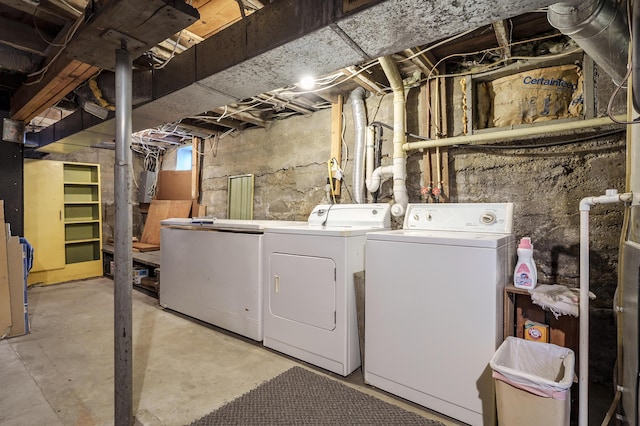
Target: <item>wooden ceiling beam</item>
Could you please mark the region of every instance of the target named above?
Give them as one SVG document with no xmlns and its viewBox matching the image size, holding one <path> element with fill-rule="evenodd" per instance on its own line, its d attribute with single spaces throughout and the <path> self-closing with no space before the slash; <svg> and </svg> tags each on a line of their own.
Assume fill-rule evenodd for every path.
<svg viewBox="0 0 640 426">
<path fill-rule="evenodd" d="M 502 58 L 506 59 L 511 57 L 510 38 L 507 29 L 506 21 L 503 20 L 493 23 L 493 28 L 499 45 L 502 53 Z"/>
<path fill-rule="evenodd" d="M 242 18 L 238 4 L 235 0 L 194 0 L 191 5 L 197 9 L 200 15 L 200 19 L 188 27 L 187 30 L 205 39 L 238 21 Z"/>
<path fill-rule="evenodd" d="M 359 72 L 354 66 L 350 66 L 340 70 L 348 77 L 352 77 L 355 83 L 361 86 L 368 91 L 373 93 L 377 95 L 383 95 L 384 92 L 378 85 L 375 81 L 370 79 L 362 72 L 358 73 Z"/>
<path fill-rule="evenodd" d="M 70 60 L 63 59 L 53 63 L 47 71 L 41 81 L 33 85 L 24 85 L 20 87 L 12 99 L 11 114 L 11 119 L 27 122 L 29 121 L 48 108 L 54 105 L 61 99 L 100 70 L 99 68 L 74 60 Z"/>
</svg>

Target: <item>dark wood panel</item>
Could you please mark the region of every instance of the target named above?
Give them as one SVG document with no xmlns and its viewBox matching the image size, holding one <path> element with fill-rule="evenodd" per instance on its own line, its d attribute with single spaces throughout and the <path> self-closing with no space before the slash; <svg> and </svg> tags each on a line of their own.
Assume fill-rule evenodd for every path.
<svg viewBox="0 0 640 426">
<path fill-rule="evenodd" d="M 4 200 L 5 210 L 5 221 L 10 224 L 12 235 L 16 235 L 23 236 L 23 145 L 4 141 L 0 141 L 0 199 Z M 0 118 L 8 118 L 9 114 L 8 111 L 0 111 Z"/>
</svg>

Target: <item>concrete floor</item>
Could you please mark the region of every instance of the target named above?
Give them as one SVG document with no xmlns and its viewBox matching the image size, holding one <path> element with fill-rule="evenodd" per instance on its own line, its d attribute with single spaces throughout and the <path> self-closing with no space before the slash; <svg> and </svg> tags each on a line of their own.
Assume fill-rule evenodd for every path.
<svg viewBox="0 0 640 426">
<path fill-rule="evenodd" d="M 113 425 L 113 282 L 105 277 L 52 286 L 31 288 L 28 293 L 31 334 L 0 342 L 0 425 Z M 429 418 L 435 418 L 448 425 L 459 424 L 433 414 L 425 409 L 364 385 L 359 368 L 346 379 L 323 371 L 264 348 L 259 344 L 162 309 L 154 298 L 142 292 L 133 290 L 133 406 L 137 423 L 144 425 L 186 425 L 296 365 L 300 365 Z"/>
</svg>

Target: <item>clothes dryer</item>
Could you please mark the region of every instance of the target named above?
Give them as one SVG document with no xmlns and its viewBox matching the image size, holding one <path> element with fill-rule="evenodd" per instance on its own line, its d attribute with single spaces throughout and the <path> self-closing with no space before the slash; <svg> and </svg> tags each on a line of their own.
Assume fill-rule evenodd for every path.
<svg viewBox="0 0 640 426">
<path fill-rule="evenodd" d="M 335 204 L 316 206 L 309 217 L 307 226 L 283 227 L 266 229 L 264 247 L 264 346 L 278 351 L 341 375 L 346 376 L 361 366 L 354 283 L 354 274 L 364 270 L 364 251 L 367 232 L 390 229 L 390 206 L 386 204 Z"/>
<path fill-rule="evenodd" d="M 364 378 L 366 383 L 471 425 L 492 425 L 496 424 L 494 386 L 489 361 L 503 340 L 503 301 L 504 287 L 512 276 L 514 247 L 513 228 L 513 204 L 408 204 L 403 229 L 368 234 L 366 243 L 365 352 Z"/>
</svg>

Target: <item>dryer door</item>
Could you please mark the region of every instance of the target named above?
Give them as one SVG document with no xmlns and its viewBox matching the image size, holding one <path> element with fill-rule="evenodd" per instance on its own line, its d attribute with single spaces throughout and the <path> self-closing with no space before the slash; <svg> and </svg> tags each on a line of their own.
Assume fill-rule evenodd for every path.
<svg viewBox="0 0 640 426">
<path fill-rule="evenodd" d="M 335 329 L 336 321 L 335 317 L 336 307 L 336 267 L 333 259 L 318 257 L 277 253 L 272 253 L 269 260 L 270 264 L 269 308 L 272 315 L 327 330 Z"/>
</svg>

